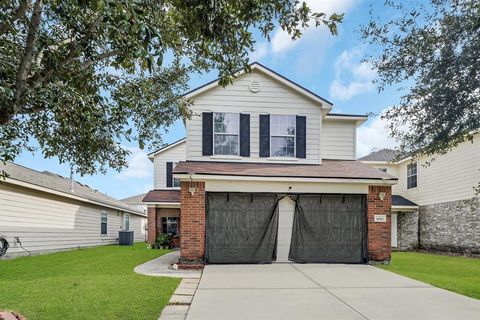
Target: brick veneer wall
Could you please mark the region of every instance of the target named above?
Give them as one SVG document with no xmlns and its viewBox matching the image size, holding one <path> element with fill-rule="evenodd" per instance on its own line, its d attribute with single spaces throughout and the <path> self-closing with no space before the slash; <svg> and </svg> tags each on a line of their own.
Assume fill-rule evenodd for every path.
<svg viewBox="0 0 480 320">
<path fill-rule="evenodd" d="M 205 248 L 205 182 L 199 181 L 181 181 L 181 193 L 180 191 L 181 202 L 180 216 L 181 220 L 180 230 L 181 236 L 181 251 L 180 268 L 199 268 L 203 265 Z M 189 191 L 190 188 L 195 188 L 195 191 L 193 195 Z"/>
<path fill-rule="evenodd" d="M 147 209 L 147 221 L 148 231 L 147 229 L 148 236 L 147 241 L 148 239 L 148 243 L 152 244 L 155 243 L 158 230 L 157 221 L 157 212 L 155 207 L 154 206 L 150 207 L 150 205 Z"/>
<path fill-rule="evenodd" d="M 389 262 L 391 257 L 391 186 L 369 186 L 368 199 L 368 247 L 369 261 L 373 263 L 380 262 Z M 378 214 L 387 216 L 386 222 L 374 222 L 374 215 Z M 380 195 L 381 191 L 385 193 L 384 199 L 380 200 Z"/>
</svg>

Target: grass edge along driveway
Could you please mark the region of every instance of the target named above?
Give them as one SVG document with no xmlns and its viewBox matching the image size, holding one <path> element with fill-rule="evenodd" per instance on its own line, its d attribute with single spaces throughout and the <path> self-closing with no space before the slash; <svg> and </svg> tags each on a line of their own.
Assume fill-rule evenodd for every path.
<svg viewBox="0 0 480 320">
<path fill-rule="evenodd" d="M 394 252 L 392 255 L 392 260 L 390 265 L 383 265 L 378 267 L 393 272 L 445 289 L 480 300 L 480 258 L 471 258 L 459 256 L 445 256 L 436 254 L 432 254 L 413 252 Z"/>
<path fill-rule="evenodd" d="M 0 309 L 19 311 L 29 319 L 140 319 L 144 320 L 157 319 L 162 309 L 167 303 L 181 280 L 174 278 L 150 277 L 137 274 L 133 271 L 135 266 L 167 253 L 167 250 L 147 250 L 144 243 L 137 243 L 133 246 L 104 246 L 9 260 L 0 261 Z"/>
</svg>

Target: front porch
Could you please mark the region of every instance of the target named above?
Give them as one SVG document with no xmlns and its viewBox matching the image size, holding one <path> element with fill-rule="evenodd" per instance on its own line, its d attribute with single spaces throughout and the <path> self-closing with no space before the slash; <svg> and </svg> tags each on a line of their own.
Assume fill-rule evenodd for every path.
<svg viewBox="0 0 480 320">
<path fill-rule="evenodd" d="M 180 213 L 180 190 L 152 190 L 144 197 L 143 202 L 147 203 L 148 221 L 148 242 L 152 244 L 156 243 L 158 235 L 162 234 L 166 234 L 172 237 L 173 246 L 176 248 L 180 248 L 180 226 L 181 222 Z"/>
</svg>

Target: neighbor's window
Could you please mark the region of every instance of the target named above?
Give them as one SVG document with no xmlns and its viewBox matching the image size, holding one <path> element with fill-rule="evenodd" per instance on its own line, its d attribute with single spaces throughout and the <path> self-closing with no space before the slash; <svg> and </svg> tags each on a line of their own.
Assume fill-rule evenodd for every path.
<svg viewBox="0 0 480 320">
<path fill-rule="evenodd" d="M 295 157 L 295 136 L 296 120 L 296 116 L 288 115 L 271 115 L 270 118 L 271 149 L 271 157 Z"/>
<path fill-rule="evenodd" d="M 214 113 L 213 135 L 214 143 L 214 155 L 239 155 L 239 113 Z"/>
<path fill-rule="evenodd" d="M 179 235 L 179 217 L 162 217 L 162 233 L 169 234 L 173 236 Z"/>
<path fill-rule="evenodd" d="M 173 187 L 180 187 L 180 179 L 174 178 L 173 179 Z M 179 162 L 174 162 L 173 164 L 173 168 L 175 168 L 178 163 Z"/>
<path fill-rule="evenodd" d="M 101 212 L 101 235 L 106 235 L 107 233 L 108 215 L 106 212 Z"/>
<path fill-rule="evenodd" d="M 416 162 L 409 164 L 407 167 L 407 189 L 413 188 L 417 187 L 417 163 Z"/>
<path fill-rule="evenodd" d="M 129 230 L 129 225 L 130 217 L 129 213 L 124 213 L 124 230 L 127 231 Z"/>
</svg>

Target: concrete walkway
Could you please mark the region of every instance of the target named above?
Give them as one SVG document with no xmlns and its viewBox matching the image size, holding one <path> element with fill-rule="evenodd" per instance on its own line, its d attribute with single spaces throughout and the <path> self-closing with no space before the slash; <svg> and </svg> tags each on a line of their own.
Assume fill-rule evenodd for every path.
<svg viewBox="0 0 480 320">
<path fill-rule="evenodd" d="M 205 268 L 199 285 L 187 315 L 187 320 L 264 319 L 341 320 L 339 319 L 402 320 L 420 319 L 425 320 L 459 319 L 466 320 L 480 320 L 480 301 L 470 298 L 367 265 L 301 264 L 286 263 L 267 265 L 209 265 Z"/>
<path fill-rule="evenodd" d="M 157 258 L 149 261 L 138 266 L 133 269 L 137 273 L 150 276 L 173 277 L 191 279 L 199 279 L 201 275 L 201 271 L 195 270 L 176 270 L 172 269 L 172 265 L 178 263 L 180 256 L 180 251 L 173 251 Z"/>
</svg>

